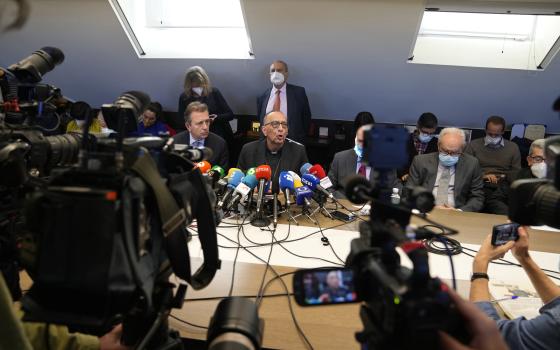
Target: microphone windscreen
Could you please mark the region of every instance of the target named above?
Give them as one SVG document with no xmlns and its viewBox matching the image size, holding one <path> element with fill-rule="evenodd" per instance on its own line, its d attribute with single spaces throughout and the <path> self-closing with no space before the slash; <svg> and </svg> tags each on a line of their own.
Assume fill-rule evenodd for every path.
<svg viewBox="0 0 560 350">
<path fill-rule="evenodd" d="M 316 164 L 309 168 L 309 173 L 314 175 L 318 178 L 321 179 L 325 177 L 326 175 L 324 168 L 319 164 Z"/>
<path fill-rule="evenodd" d="M 238 168 L 230 168 L 228 171 L 227 176 L 225 177 L 229 178 L 231 177 L 233 173 L 237 171 L 242 171 Z"/>
<path fill-rule="evenodd" d="M 296 204 L 298 205 L 302 205 L 305 203 L 305 199 L 308 198 L 312 197 L 312 192 L 309 188 L 305 186 L 301 186 L 301 187 L 295 189 L 296 200 Z"/>
<path fill-rule="evenodd" d="M 292 177 L 294 181 L 298 180 L 301 181 L 301 178 L 297 173 L 292 171 L 288 171 L 288 172 Z"/>
<path fill-rule="evenodd" d="M 303 175 L 309 172 L 309 169 L 313 166 L 309 163 L 306 163 L 302 165 L 300 169 L 300 174 Z"/>
<path fill-rule="evenodd" d="M 250 168 L 249 168 L 246 173 L 246 175 L 255 175 L 256 173 L 256 168 L 254 167 Z"/>
<path fill-rule="evenodd" d="M 285 190 L 287 188 L 291 190 L 294 190 L 294 180 L 292 176 L 287 171 L 286 173 L 285 171 L 280 173 L 279 180 L 279 186 L 281 190 Z"/>
<path fill-rule="evenodd" d="M 303 175 L 302 179 L 302 183 L 306 186 L 310 188 L 311 190 L 315 190 L 317 186 L 320 182 L 318 178 L 314 175 L 310 173 Z"/>
<path fill-rule="evenodd" d="M 298 179 L 294 179 L 294 188 L 296 189 L 303 186 L 303 185 L 302 181 Z"/>
<path fill-rule="evenodd" d="M 207 161 L 201 161 L 203 162 L 196 163 L 196 167 L 200 169 L 201 173 L 205 174 L 206 173 L 211 169 L 211 164 Z"/>
<path fill-rule="evenodd" d="M 244 176 L 243 172 L 239 170 L 240 171 L 235 171 L 231 176 L 228 181 L 228 186 L 233 187 L 237 187 L 237 186 L 242 180 Z"/>
<path fill-rule="evenodd" d="M 267 181 L 269 181 L 271 178 L 271 167 L 268 165 L 261 165 L 256 168 L 256 174 L 255 172 L 256 177 L 258 180 L 263 179 Z"/>
<path fill-rule="evenodd" d="M 253 189 L 258 185 L 258 181 L 255 175 L 251 174 L 250 175 L 246 175 L 243 179 L 242 182 L 250 188 Z"/>
<path fill-rule="evenodd" d="M 219 178 L 221 178 L 225 175 L 225 171 L 224 170 L 221 166 L 217 165 L 215 165 L 210 169 L 215 173 L 219 173 Z"/>
</svg>

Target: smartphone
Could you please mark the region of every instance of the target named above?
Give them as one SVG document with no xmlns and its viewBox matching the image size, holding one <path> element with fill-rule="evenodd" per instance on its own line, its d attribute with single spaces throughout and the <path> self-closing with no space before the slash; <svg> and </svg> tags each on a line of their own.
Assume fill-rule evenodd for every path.
<svg viewBox="0 0 560 350">
<path fill-rule="evenodd" d="M 293 286 L 295 299 L 298 305 L 303 306 L 315 306 L 340 304 L 360 302 L 354 289 L 353 278 L 353 270 L 346 268 L 333 268 L 331 269 L 309 269 L 299 270 L 294 274 L 293 281 Z"/>
<path fill-rule="evenodd" d="M 520 225 L 516 223 L 505 223 L 507 224 L 496 225 L 493 227 L 491 243 L 495 246 L 503 245 L 509 241 L 517 241 L 519 238 L 518 229 Z"/>
<path fill-rule="evenodd" d="M 354 221 L 356 217 L 355 216 L 354 214 L 346 214 L 337 210 L 338 211 L 333 211 L 331 214 L 334 218 L 340 220 L 344 222 L 350 222 Z"/>
</svg>

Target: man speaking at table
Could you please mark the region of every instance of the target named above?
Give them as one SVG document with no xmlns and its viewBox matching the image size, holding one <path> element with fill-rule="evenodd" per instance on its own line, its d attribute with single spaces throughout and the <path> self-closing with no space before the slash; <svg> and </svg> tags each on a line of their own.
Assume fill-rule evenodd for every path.
<svg viewBox="0 0 560 350">
<path fill-rule="evenodd" d="M 287 117 L 281 112 L 276 111 L 268 113 L 264 118 L 262 126 L 262 131 L 265 137 L 263 139 L 245 144 L 242 149 L 239 158 L 237 167 L 245 172 L 250 168 L 265 164 L 271 167 L 272 174 L 271 178 L 272 184 L 272 190 L 274 193 L 278 192 L 278 178 L 281 171 L 290 171 L 299 172 L 301 166 L 309 161 L 308 160 L 304 146 L 299 143 L 286 138 L 288 133 L 288 128 Z"/>
</svg>

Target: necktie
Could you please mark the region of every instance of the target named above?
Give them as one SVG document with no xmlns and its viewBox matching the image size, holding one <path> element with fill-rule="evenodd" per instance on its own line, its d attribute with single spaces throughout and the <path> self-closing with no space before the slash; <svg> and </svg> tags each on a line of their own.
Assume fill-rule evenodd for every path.
<svg viewBox="0 0 560 350">
<path fill-rule="evenodd" d="M 362 163 L 361 165 L 360 163 L 360 166 L 358 170 L 358 174 L 364 177 L 367 177 L 366 165 Z"/>
<path fill-rule="evenodd" d="M 442 172 L 439 182 L 438 187 L 436 198 L 436 205 L 441 205 L 448 204 L 448 197 L 449 185 L 451 176 L 450 167 L 445 167 L 443 171 Z"/>
<path fill-rule="evenodd" d="M 276 95 L 273 107 L 273 111 L 280 111 L 281 104 L 280 95 L 280 90 L 276 90 L 275 95 L 276 93 Z"/>
<path fill-rule="evenodd" d="M 201 140 L 196 140 L 193 144 L 194 147 L 196 148 L 200 148 L 204 147 Z"/>
</svg>

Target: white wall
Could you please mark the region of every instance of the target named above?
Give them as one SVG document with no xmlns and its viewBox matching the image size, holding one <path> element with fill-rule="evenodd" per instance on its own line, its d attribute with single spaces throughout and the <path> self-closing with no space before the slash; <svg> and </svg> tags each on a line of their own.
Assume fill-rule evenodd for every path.
<svg viewBox="0 0 560 350">
<path fill-rule="evenodd" d="M 66 61 L 44 79 L 61 88 L 66 95 L 87 101 L 96 106 L 111 101 L 123 91 L 131 89 L 144 90 L 170 110 L 176 110 L 177 99 L 182 89 L 183 72 L 191 65 L 199 64 L 207 69 L 215 85 L 220 88 L 236 113 L 256 113 L 255 97 L 268 87 L 266 71 L 272 59 L 283 58 L 290 64 L 290 82 L 306 87 L 314 118 L 351 119 L 361 110 L 371 110 L 379 121 L 413 123 L 422 112 L 433 111 L 444 125 L 482 127 L 486 117 L 492 114 L 503 115 L 510 122 L 531 122 L 548 124 L 550 131 L 560 132 L 559 116 L 551 111 L 552 102 L 560 93 L 560 58 L 556 58 L 545 72 L 535 72 L 406 64 L 423 8 L 424 0 L 245 0 L 245 10 L 256 60 L 139 60 L 106 0 L 34 0 L 32 17 L 22 31 L 0 34 L 0 66 L 5 67 L 45 45 L 59 46 L 66 53 Z"/>
</svg>

